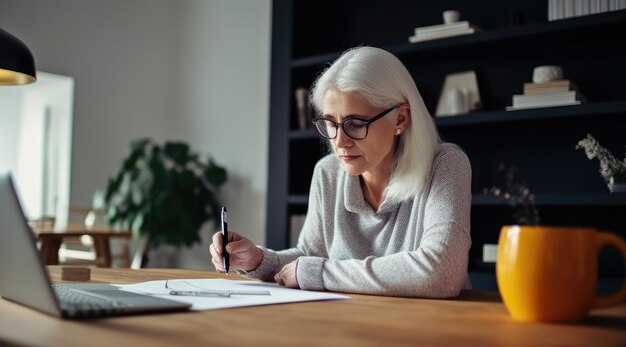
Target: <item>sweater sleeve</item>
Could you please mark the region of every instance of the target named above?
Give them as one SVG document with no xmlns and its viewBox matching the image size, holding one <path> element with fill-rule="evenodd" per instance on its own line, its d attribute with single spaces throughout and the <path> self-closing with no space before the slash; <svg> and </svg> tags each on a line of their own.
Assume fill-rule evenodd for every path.
<svg viewBox="0 0 626 347">
<path fill-rule="evenodd" d="M 468 157 L 458 148 L 439 155 L 433 164 L 430 185 L 426 185 L 420 204 L 424 204 L 423 235 L 417 248 L 379 257 L 370 256 L 364 259 L 354 259 L 338 260 L 312 256 L 302 256 L 298 263 L 298 280 L 302 289 L 334 291 L 395 296 L 444 298 L 457 296 L 466 283 L 468 256 L 470 245 L 471 168 Z M 406 232 L 418 232 L 413 229 Z"/>
<path fill-rule="evenodd" d="M 319 163 L 315 168 L 310 189 L 308 209 L 302 229 L 296 247 L 279 251 L 275 251 L 261 246 L 257 246 L 263 250 L 263 259 L 260 265 L 254 270 L 245 274 L 246 277 L 264 280 L 265 281 L 272 281 L 275 274 L 281 270 L 283 266 L 303 256 L 310 256 L 327 257 L 322 234 L 322 220 L 323 222 L 322 210 L 320 202 L 324 177 Z M 300 267 L 300 260 L 297 266 Z M 302 279 L 298 276 L 298 280 Z"/>
</svg>

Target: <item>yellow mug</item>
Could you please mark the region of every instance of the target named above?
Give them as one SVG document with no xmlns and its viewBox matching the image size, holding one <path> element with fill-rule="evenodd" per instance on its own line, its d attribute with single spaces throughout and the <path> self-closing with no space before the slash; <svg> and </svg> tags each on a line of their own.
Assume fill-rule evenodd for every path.
<svg viewBox="0 0 626 347">
<path fill-rule="evenodd" d="M 600 249 L 608 245 L 615 247 L 621 252 L 626 264 L 626 243 L 614 234 L 607 232 L 599 232 L 592 228 L 574 227 L 522 226 L 513 225 L 502 227 L 499 238 L 496 265 L 497 284 L 504 303 L 514 319 L 534 321 L 571 322 L 583 320 L 591 309 L 618 304 L 626 298 L 626 280 L 620 291 L 612 295 L 596 297 L 597 267 L 597 256 Z"/>
</svg>

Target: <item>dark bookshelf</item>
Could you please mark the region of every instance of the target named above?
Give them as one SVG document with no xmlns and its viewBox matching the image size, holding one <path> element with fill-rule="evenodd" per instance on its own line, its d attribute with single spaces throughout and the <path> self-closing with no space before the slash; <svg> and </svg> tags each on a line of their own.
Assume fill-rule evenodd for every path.
<svg viewBox="0 0 626 347">
<path fill-rule="evenodd" d="M 575 149 L 576 142 L 590 132 L 617 157 L 624 158 L 626 141 L 623 124 L 626 117 L 626 35 L 626 10 L 547 22 L 547 3 L 540 0 L 522 2 L 490 0 L 478 3 L 444 0 L 433 3 L 342 0 L 274 0 L 273 5 L 272 69 L 270 112 L 270 142 L 267 229 L 267 247 L 281 249 L 289 245 L 289 221 L 291 215 L 306 214 L 310 181 L 315 163 L 329 151 L 312 129 L 298 130 L 294 94 L 295 87 L 309 87 L 321 71 L 347 48 L 363 45 L 381 47 L 397 55 L 413 76 L 429 111 L 434 114 L 445 75 L 473 69 L 477 75 L 482 104 L 480 110 L 463 115 L 434 118 L 442 140 L 459 144 L 467 153 L 472 165 L 472 248 L 470 252 L 470 271 L 493 277 L 493 271 L 480 266 L 483 243 L 496 243 L 500 226 L 515 223 L 513 208 L 501 199 L 483 194 L 483 189 L 498 183 L 497 167 L 503 163 L 519 170 L 519 178 L 534 194 L 542 221 L 554 225 L 584 225 L 612 231 L 626 239 L 626 193 L 609 193 L 598 171 L 598 162 L 587 159 L 582 151 Z M 564 77 L 576 83 L 589 102 L 580 105 L 504 111 L 511 104 L 513 95 L 523 94 L 523 84 L 531 81 L 533 68 L 540 65 L 559 65 L 563 67 Z M 452 8 L 460 10 L 462 18 L 484 29 L 474 34 L 410 44 L 407 39 L 416 27 L 440 23 L 441 11 Z M 600 258 L 601 274 L 618 277 L 624 270 L 608 263 L 623 263 L 617 255 Z"/>
</svg>

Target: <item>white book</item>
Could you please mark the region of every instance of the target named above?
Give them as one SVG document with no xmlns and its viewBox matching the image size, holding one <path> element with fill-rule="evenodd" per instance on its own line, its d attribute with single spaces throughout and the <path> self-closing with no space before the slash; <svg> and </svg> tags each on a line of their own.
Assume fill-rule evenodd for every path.
<svg viewBox="0 0 626 347">
<path fill-rule="evenodd" d="M 561 106 L 566 105 L 570 105 L 579 104 L 583 102 L 577 100 L 573 101 L 565 101 L 553 100 L 555 101 L 551 101 L 520 103 L 513 103 L 512 107 L 516 108 L 535 107 Z"/>
<path fill-rule="evenodd" d="M 590 14 L 594 14 L 599 13 L 599 9 L 600 5 L 599 4 L 600 0 L 590 0 Z"/>
<path fill-rule="evenodd" d="M 427 34 L 414 35 L 409 37 L 408 39 L 410 43 L 415 43 L 425 41 L 450 37 L 464 35 L 472 34 L 477 31 L 473 28 L 466 29 L 450 31 L 446 31 Z"/>
<path fill-rule="evenodd" d="M 508 106 L 506 107 L 506 111 L 512 111 L 524 109 L 539 108 L 550 107 L 567 106 L 574 105 L 578 105 L 582 103 L 580 101 L 576 101 L 574 102 L 569 103 L 551 104 L 536 104 L 532 105 L 516 106 Z"/>
<path fill-rule="evenodd" d="M 556 0 L 555 15 L 555 19 L 563 19 L 565 16 L 565 8 L 564 1 L 566 0 Z"/>
<path fill-rule="evenodd" d="M 447 24 L 441 24 L 423 27 L 418 27 L 414 29 L 415 35 L 423 34 L 441 31 L 453 30 L 462 29 L 466 29 L 470 27 L 470 23 L 467 21 L 460 21 L 455 23 Z"/>
<path fill-rule="evenodd" d="M 562 18 L 569 18 L 574 17 L 574 8 L 575 10 L 574 0 L 564 0 L 564 17 Z"/>
<path fill-rule="evenodd" d="M 586 16 L 591 14 L 591 11 L 589 6 L 591 6 L 591 0 L 580 0 L 580 1 L 582 4 L 581 16 Z"/>
<path fill-rule="evenodd" d="M 600 0 L 599 3 L 599 12 L 608 12 L 609 8 L 609 5 L 608 0 Z"/>
<path fill-rule="evenodd" d="M 551 106 L 558 105 L 577 104 L 585 102 L 585 97 L 574 92 L 573 91 L 574 95 L 564 95 L 549 97 L 544 97 L 544 95 L 522 95 L 514 96 L 513 99 L 512 107 L 534 107 Z M 560 93 L 553 93 L 556 94 L 562 94 Z"/>
<path fill-rule="evenodd" d="M 526 103 L 559 102 L 563 102 L 578 101 L 582 99 L 577 91 L 567 91 L 565 92 L 558 92 L 541 94 L 527 95 L 513 95 L 513 105 L 515 106 Z"/>
<path fill-rule="evenodd" d="M 574 16 L 581 16 L 582 14 L 582 0 L 573 0 L 574 2 Z"/>
</svg>

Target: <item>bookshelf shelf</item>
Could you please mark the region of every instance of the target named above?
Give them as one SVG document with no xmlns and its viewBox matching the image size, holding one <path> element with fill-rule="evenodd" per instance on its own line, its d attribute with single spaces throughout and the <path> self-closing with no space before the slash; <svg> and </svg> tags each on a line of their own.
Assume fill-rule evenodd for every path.
<svg viewBox="0 0 626 347">
<path fill-rule="evenodd" d="M 439 128 L 479 124 L 502 123 L 507 122 L 530 121 L 538 121 L 561 118 L 589 117 L 608 116 L 623 116 L 626 112 L 626 100 L 624 101 L 619 101 L 595 103 L 578 105 L 540 108 L 527 109 L 512 111 L 486 111 L 474 112 L 463 115 L 444 117 L 436 117 L 435 122 Z M 288 137 L 293 140 L 305 140 L 318 139 L 319 135 L 312 129 L 305 130 L 291 130 Z"/>
<path fill-rule="evenodd" d="M 476 112 L 465 115 L 446 117 L 439 117 L 435 119 L 436 123 L 438 127 L 445 127 L 506 122 L 530 121 L 535 120 L 537 121 L 560 118 L 587 117 L 593 117 L 609 115 L 622 116 L 626 111 L 626 101 L 616 101 L 612 102 L 606 102 L 567 106 L 540 108 L 527 109 L 512 111 L 504 111 Z"/>
<path fill-rule="evenodd" d="M 474 34 L 458 36 L 412 44 L 407 42 L 385 45 L 381 45 L 382 48 L 399 55 L 422 53 L 435 50 L 486 43 L 492 44 L 501 41 L 542 35 L 558 33 L 565 34 L 569 31 L 592 30 L 596 26 L 603 26 L 618 25 L 626 22 L 626 10 L 615 11 L 548 22 L 537 23 L 521 26 L 480 31 Z M 335 60 L 341 52 L 328 53 L 296 58 L 291 61 L 291 68 L 300 68 L 316 66 Z"/>
</svg>

